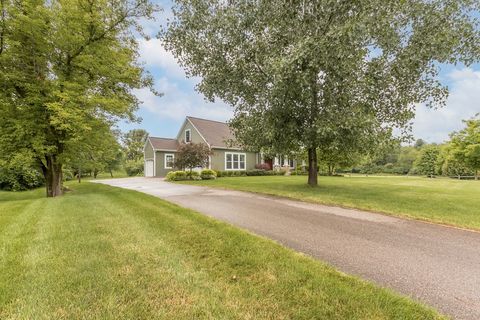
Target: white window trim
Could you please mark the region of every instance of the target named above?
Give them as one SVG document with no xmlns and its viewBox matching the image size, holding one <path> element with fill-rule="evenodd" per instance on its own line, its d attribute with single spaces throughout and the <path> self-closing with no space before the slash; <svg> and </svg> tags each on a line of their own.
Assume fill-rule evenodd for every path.
<svg viewBox="0 0 480 320">
<path fill-rule="evenodd" d="M 287 166 L 288 164 L 289 168 L 294 169 L 295 167 L 295 159 L 291 159 L 287 158 Z M 292 166 L 290 166 L 290 161 L 292 161 Z"/>
<path fill-rule="evenodd" d="M 184 133 L 184 139 L 185 143 L 190 143 L 192 141 L 191 130 L 192 129 L 186 129 Z M 187 132 L 189 132 L 189 141 L 187 141 Z"/>
<path fill-rule="evenodd" d="M 245 171 L 247 167 L 247 160 L 246 153 L 230 152 L 225 152 L 224 158 L 225 157 L 224 165 L 225 171 Z M 237 168 L 239 169 L 234 169 L 233 166 L 233 155 L 238 155 L 238 163 L 240 167 L 240 155 L 243 155 L 245 160 L 244 162 L 245 164 L 243 169 Z M 232 168 L 230 169 L 227 168 L 227 155 L 232 155 Z"/>
<path fill-rule="evenodd" d="M 167 156 L 172 156 L 172 160 L 174 163 L 175 159 L 174 161 L 175 157 L 175 155 L 171 153 L 166 153 L 164 156 L 164 169 L 173 169 L 173 165 L 172 167 L 167 167 Z"/>
</svg>

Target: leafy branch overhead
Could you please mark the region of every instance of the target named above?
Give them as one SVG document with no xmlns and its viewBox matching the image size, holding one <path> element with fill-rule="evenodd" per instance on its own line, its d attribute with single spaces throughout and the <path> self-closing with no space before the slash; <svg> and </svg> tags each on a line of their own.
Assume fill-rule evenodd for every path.
<svg viewBox="0 0 480 320">
<path fill-rule="evenodd" d="M 469 0 L 407 0 L 395 1 L 373 0 L 344 1 L 330 0 L 308 1 L 253 1 L 245 0 L 227 1 L 175 0 L 174 20 L 160 35 L 191 76 L 201 77 L 198 88 L 210 101 L 218 97 L 235 107 L 235 117 L 231 124 L 243 144 L 269 151 L 282 152 L 304 148 L 309 150 L 310 184 L 316 184 L 316 150 L 333 150 L 347 140 L 348 146 L 362 153 L 368 153 L 391 136 L 394 128 L 398 128 L 407 137 L 410 122 L 414 115 L 415 104 L 423 102 L 432 107 L 442 106 L 449 92 L 437 79 L 440 64 L 461 62 L 467 65 L 479 60 L 480 54 L 479 21 L 474 17 L 480 8 L 480 2 Z"/>
</svg>

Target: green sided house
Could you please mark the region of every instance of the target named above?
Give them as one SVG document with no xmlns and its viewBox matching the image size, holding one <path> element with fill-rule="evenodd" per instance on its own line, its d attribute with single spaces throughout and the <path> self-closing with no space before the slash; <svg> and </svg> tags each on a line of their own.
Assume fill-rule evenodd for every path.
<svg viewBox="0 0 480 320">
<path fill-rule="evenodd" d="M 250 152 L 246 151 L 234 146 L 234 137 L 227 123 L 191 117 L 187 116 L 178 133 L 176 138 L 167 138 L 149 137 L 146 142 L 144 149 L 144 173 L 146 177 L 164 177 L 170 171 L 174 170 L 173 165 L 175 158 L 176 151 L 181 143 L 206 143 L 214 153 L 210 156 L 208 168 L 213 170 L 230 171 L 249 170 L 254 169 L 256 164 L 264 163 L 260 153 Z"/>
</svg>

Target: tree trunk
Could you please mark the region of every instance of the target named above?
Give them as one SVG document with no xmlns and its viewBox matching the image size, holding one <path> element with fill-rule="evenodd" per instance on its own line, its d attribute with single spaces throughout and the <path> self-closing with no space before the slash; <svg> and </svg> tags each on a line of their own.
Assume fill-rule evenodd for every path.
<svg viewBox="0 0 480 320">
<path fill-rule="evenodd" d="M 317 158 L 316 149 L 317 148 L 313 147 L 308 149 L 308 159 L 309 165 L 308 180 L 308 184 L 311 186 L 317 186 L 318 184 L 318 172 L 317 167 L 318 169 Z"/>
<path fill-rule="evenodd" d="M 113 175 L 113 171 L 111 169 L 109 170 L 111 178 L 115 177 Z"/>
<path fill-rule="evenodd" d="M 44 175 L 46 183 L 46 197 L 55 197 L 59 196 L 63 194 L 63 187 L 62 164 L 58 162 L 56 155 L 48 155 L 45 157 L 46 161 L 46 165 L 42 165 L 42 171 Z"/>
<path fill-rule="evenodd" d="M 99 171 L 96 169 L 94 169 L 93 176 L 94 174 L 94 179 L 96 179 L 98 175 Z"/>
<path fill-rule="evenodd" d="M 475 180 L 478 180 L 478 170 L 476 170 L 475 173 Z"/>
<path fill-rule="evenodd" d="M 78 183 L 81 183 L 81 173 L 82 175 L 81 170 L 79 167 L 78 172 Z"/>
</svg>

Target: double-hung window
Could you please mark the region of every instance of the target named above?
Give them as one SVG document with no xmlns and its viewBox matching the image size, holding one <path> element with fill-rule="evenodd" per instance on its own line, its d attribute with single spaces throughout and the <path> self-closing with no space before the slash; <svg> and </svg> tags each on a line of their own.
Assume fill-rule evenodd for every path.
<svg viewBox="0 0 480 320">
<path fill-rule="evenodd" d="M 174 154 L 165 154 L 165 158 L 164 167 L 166 169 L 173 169 L 174 163 Z"/>
<path fill-rule="evenodd" d="M 246 154 L 244 153 L 225 153 L 225 169 L 228 170 L 245 170 L 246 168 Z"/>
<path fill-rule="evenodd" d="M 191 131 L 192 130 L 188 129 L 186 130 L 185 131 L 185 139 L 184 139 L 186 143 L 192 142 L 191 141 Z"/>
<path fill-rule="evenodd" d="M 288 159 L 288 163 L 290 168 L 294 168 L 294 160 L 292 159 Z"/>
</svg>

